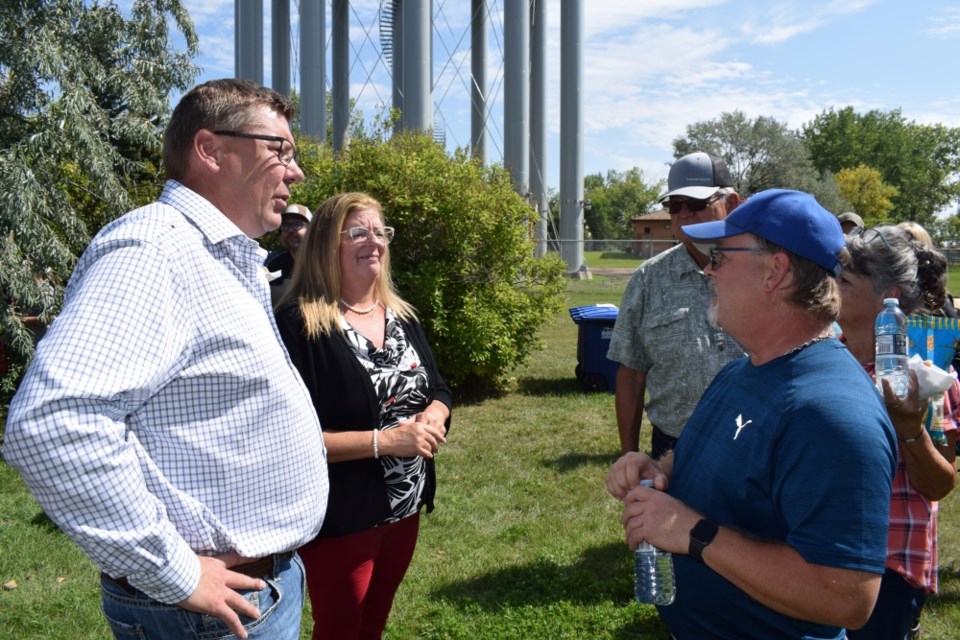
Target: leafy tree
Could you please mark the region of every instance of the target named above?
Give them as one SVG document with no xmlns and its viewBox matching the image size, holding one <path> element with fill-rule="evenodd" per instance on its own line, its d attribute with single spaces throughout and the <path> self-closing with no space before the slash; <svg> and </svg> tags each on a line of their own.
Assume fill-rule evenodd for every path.
<svg viewBox="0 0 960 640">
<path fill-rule="evenodd" d="M 802 134 L 815 166 L 820 170 L 834 172 L 863 165 L 877 169 L 885 183 L 896 188 L 899 192 L 890 198 L 893 205 L 892 217 L 894 221 L 912 220 L 929 225 L 937 212 L 947 208 L 960 197 L 960 184 L 957 179 L 960 168 L 960 129 L 936 125 L 920 125 L 905 119 L 899 109 L 888 112 L 875 110 L 859 115 L 851 106 L 840 110 L 830 109 L 816 116 L 813 121 L 803 127 Z"/>
<path fill-rule="evenodd" d="M 673 143 L 675 158 L 697 151 L 705 151 L 723 157 L 728 164 L 738 193 L 743 196 L 772 188 L 797 189 L 811 193 L 829 210 L 838 211 L 851 208 L 842 198 L 831 176 L 815 169 L 799 134 L 773 118 L 761 116 L 750 121 L 742 111 L 724 112 L 718 119 L 688 125 L 686 137 L 676 138 Z"/>
<path fill-rule="evenodd" d="M 856 212 L 862 216 L 868 227 L 890 222 L 888 215 L 893 208 L 891 198 L 896 197 L 898 191 L 895 187 L 885 184 L 879 171 L 873 168 L 862 164 L 853 168 L 841 169 L 836 175 L 836 180 L 843 195 L 851 204 Z"/>
<path fill-rule="evenodd" d="M 931 234 L 936 244 L 942 247 L 948 242 L 952 248 L 956 248 L 960 239 L 960 214 L 956 213 L 945 218 L 936 218 L 932 224 L 926 227 Z"/>
<path fill-rule="evenodd" d="M 608 171 L 605 179 L 599 174 L 589 175 L 584 178 L 584 198 L 590 201 L 590 208 L 584 212 L 584 218 L 594 239 L 632 239 L 632 218 L 647 212 L 652 204 L 657 202 L 663 188 L 662 181 L 652 184 L 646 184 L 642 171 L 635 167 L 622 173 L 614 170 Z"/>
<path fill-rule="evenodd" d="M 81 0 L 9 0 L 0 4 L 0 291 L 0 327 L 15 362 L 3 385 L 9 393 L 16 377 L 33 352 L 32 335 L 24 325 L 23 316 L 38 316 L 45 322 L 58 311 L 64 285 L 77 258 L 97 226 L 157 193 L 162 124 L 169 113 L 170 91 L 188 89 L 198 70 L 189 60 L 197 53 L 197 39 L 191 21 L 180 0 L 135 0 L 127 18 L 113 2 L 100 3 Z M 171 23 L 185 36 L 186 51 L 175 51 L 170 39 Z"/>
<path fill-rule="evenodd" d="M 334 158 L 328 147 L 300 140 L 306 182 L 296 187 L 295 198 L 313 208 L 334 193 L 357 190 L 370 193 L 382 203 L 388 223 L 398 230 L 390 249 L 394 279 L 402 295 L 415 306 L 427 332 L 440 367 L 448 381 L 462 392 L 501 390 L 508 385 L 510 372 L 525 360 L 536 346 L 540 329 L 560 308 L 565 287 L 562 262 L 553 254 L 543 259 L 535 259 L 532 238 L 535 211 L 513 189 L 511 177 L 502 167 L 484 167 L 462 149 L 450 156 L 426 134 L 402 133 L 385 140 L 375 135 L 353 138 L 349 147 Z"/>
</svg>

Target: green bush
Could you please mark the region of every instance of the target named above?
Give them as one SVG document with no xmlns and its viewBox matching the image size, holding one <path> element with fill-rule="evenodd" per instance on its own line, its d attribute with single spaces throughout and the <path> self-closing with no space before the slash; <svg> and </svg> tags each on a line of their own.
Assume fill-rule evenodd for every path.
<svg viewBox="0 0 960 640">
<path fill-rule="evenodd" d="M 534 209 L 514 191 L 510 177 L 501 167 L 485 167 L 461 151 L 451 156 L 424 134 L 401 134 L 384 141 L 373 137 L 353 138 L 348 149 L 334 157 L 328 148 L 303 141 L 299 144 L 307 180 L 295 190 L 296 201 L 315 209 L 326 197 L 343 191 L 364 191 L 381 201 L 387 222 L 398 230 L 391 248 L 394 281 L 402 296 L 416 307 L 444 376 L 459 392 L 483 393 L 508 389 L 513 369 L 525 362 L 537 345 L 540 329 L 560 308 L 564 289 L 563 264 L 557 257 L 535 258 L 531 237 Z"/>
</svg>

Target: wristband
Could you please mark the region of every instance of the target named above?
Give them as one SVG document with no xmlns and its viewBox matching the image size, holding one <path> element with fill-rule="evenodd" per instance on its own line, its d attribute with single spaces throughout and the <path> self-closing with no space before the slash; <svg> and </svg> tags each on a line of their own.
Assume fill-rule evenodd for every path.
<svg viewBox="0 0 960 640">
<path fill-rule="evenodd" d="M 379 460 L 378 439 L 378 429 L 373 429 L 373 448 L 374 458 Z"/>
<path fill-rule="evenodd" d="M 898 439 L 900 442 L 909 444 L 917 441 L 921 439 L 926 431 L 922 426 L 920 433 L 916 436 L 911 438 L 905 439 Z"/>
<path fill-rule="evenodd" d="M 688 555 L 694 560 L 702 564 L 704 561 L 702 555 L 704 550 L 713 540 L 717 534 L 719 528 L 717 524 L 705 519 L 700 519 L 691 530 L 689 534 L 689 540 Z"/>
</svg>

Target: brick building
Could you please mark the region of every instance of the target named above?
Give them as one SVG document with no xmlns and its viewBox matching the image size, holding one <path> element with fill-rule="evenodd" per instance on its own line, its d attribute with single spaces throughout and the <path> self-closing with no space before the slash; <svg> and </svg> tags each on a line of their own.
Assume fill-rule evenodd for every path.
<svg viewBox="0 0 960 640">
<path fill-rule="evenodd" d="M 633 228 L 633 241 L 631 247 L 631 253 L 647 259 L 678 244 L 673 232 L 670 220 L 670 214 L 665 210 L 661 209 L 644 215 L 632 218 Z"/>
</svg>

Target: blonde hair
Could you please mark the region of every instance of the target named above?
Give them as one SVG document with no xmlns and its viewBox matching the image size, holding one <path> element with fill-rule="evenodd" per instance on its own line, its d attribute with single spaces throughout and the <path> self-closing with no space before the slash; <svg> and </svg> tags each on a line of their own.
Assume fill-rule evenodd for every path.
<svg viewBox="0 0 960 640">
<path fill-rule="evenodd" d="M 380 202 L 367 194 L 358 192 L 349 192 L 332 196 L 322 203 L 316 211 L 298 251 L 298 256 L 286 291 L 277 304 L 277 308 L 292 300 L 297 300 L 307 337 L 312 339 L 341 330 L 339 304 L 341 293 L 340 244 L 345 220 L 355 210 L 373 208 L 384 222 Z M 414 308 L 395 292 L 390 273 L 390 247 L 384 251 L 379 278 L 375 285 L 377 299 L 402 319 L 416 319 Z"/>
<path fill-rule="evenodd" d="M 907 232 L 907 234 L 917 241 L 920 242 L 928 247 L 935 247 L 931 237 L 924 227 L 917 223 L 912 221 L 905 221 L 898 224 L 897 226 Z"/>
</svg>

